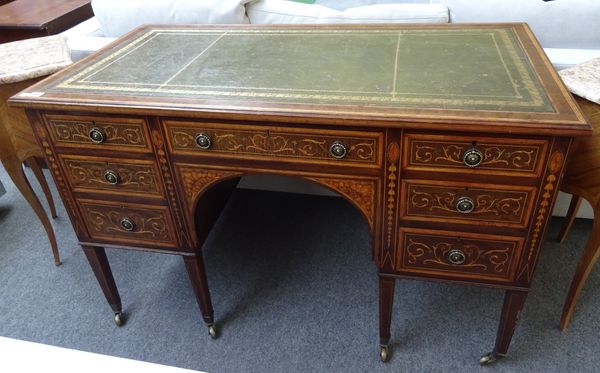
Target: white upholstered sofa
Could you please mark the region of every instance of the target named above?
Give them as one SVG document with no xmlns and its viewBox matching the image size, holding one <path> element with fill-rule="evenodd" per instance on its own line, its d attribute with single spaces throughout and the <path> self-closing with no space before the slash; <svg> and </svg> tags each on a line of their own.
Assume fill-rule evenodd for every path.
<svg viewBox="0 0 600 373">
<path fill-rule="evenodd" d="M 442 22 L 527 22 L 535 33 L 555 67 L 559 69 L 577 64 L 600 55 L 600 0 L 556 0 L 552 1 L 536 0 L 304 0 L 300 2 L 281 0 L 91 0 L 96 16 L 64 33 L 71 47 L 73 60 L 77 60 L 109 43 L 119 36 L 144 23 L 253 23 L 257 24 L 274 23 L 361 23 L 370 22 L 381 23 L 402 22 L 407 23 Z M 242 186 L 257 188 L 314 193 L 327 193 L 311 184 L 303 185 L 284 179 L 266 181 L 251 177 L 243 178 Z M 554 214 L 565 215 L 568 204 L 567 196 L 561 196 L 557 203 Z M 592 213 L 588 205 L 580 210 L 580 216 L 591 217 Z"/>
<path fill-rule="evenodd" d="M 314 5 L 284 0 L 93 0 L 92 3 L 96 16 L 64 33 L 68 37 L 75 61 L 115 39 L 141 23 L 313 23 L 360 22 L 528 22 L 554 64 L 560 69 L 600 55 L 600 1 L 596 0 L 425 0 L 316 0 Z"/>
</svg>

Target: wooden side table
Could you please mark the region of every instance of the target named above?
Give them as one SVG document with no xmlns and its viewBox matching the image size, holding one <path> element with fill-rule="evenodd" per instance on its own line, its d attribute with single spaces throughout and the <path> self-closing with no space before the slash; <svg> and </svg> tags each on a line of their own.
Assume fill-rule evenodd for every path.
<svg viewBox="0 0 600 373">
<path fill-rule="evenodd" d="M 12 108 L 7 105 L 8 98 L 54 72 L 71 63 L 70 54 L 64 39 L 58 35 L 44 38 L 33 39 L 0 45 L 0 54 L 4 57 L 0 62 L 0 159 L 8 174 L 19 190 L 31 206 L 43 225 L 49 238 L 56 266 L 60 265 L 60 258 L 57 244 L 52 226 L 39 200 L 33 191 L 23 171 L 23 163 L 27 162 L 39 182 L 48 201 L 52 217 L 57 216 L 53 200 L 51 194 L 40 167 L 39 160 L 44 157 L 43 151 L 36 142 L 31 127 L 23 110 Z"/>
<path fill-rule="evenodd" d="M 4 43 L 31 38 L 54 35 L 66 30 L 92 17 L 93 13 L 91 5 L 91 0 L 15 0 L 0 6 L 0 43 Z"/>
<path fill-rule="evenodd" d="M 577 214 L 582 198 L 587 200 L 592 206 L 594 213 L 594 223 L 582 257 L 579 263 L 568 292 L 563 309 L 560 324 L 561 330 L 566 330 L 572 317 L 576 302 L 591 271 L 600 257 L 600 57 L 570 69 L 561 71 L 560 74 L 568 88 L 574 93 L 579 104 L 583 111 L 587 116 L 593 128 L 593 136 L 576 138 L 567 164 L 562 186 L 562 190 L 573 195 L 564 226 L 559 235 L 559 241 L 563 242 L 570 229 Z"/>
</svg>

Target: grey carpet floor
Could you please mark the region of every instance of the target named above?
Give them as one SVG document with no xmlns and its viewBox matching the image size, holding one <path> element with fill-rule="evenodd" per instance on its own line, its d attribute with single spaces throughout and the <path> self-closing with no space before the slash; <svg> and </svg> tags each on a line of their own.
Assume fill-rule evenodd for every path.
<svg viewBox="0 0 600 373">
<path fill-rule="evenodd" d="M 124 327 L 115 327 L 111 314 L 80 248 L 59 200 L 59 218 L 54 221 L 64 265 L 55 269 L 44 231 L 1 167 L 0 178 L 7 188 L 7 194 L 0 198 L 0 335 L 13 338 L 209 372 L 540 372 L 583 372 L 600 370 L 600 288 L 600 268 L 593 272 L 579 302 L 571 328 L 562 334 L 557 327 L 564 297 L 592 223 L 577 220 L 567 242 L 561 245 L 553 242 L 563 219 L 553 219 L 531 293 L 512 343 L 510 356 L 492 367 L 479 368 L 478 357 L 492 348 L 503 295 L 497 290 L 407 280 L 397 281 L 392 330 L 394 352 L 390 363 L 382 364 L 378 357 L 377 283 L 376 270 L 370 259 L 369 237 L 365 223 L 356 211 L 340 198 L 241 190 L 237 190 L 205 245 L 205 258 L 220 337 L 211 341 L 203 324 L 181 259 L 176 256 L 107 249 L 128 318 Z"/>
</svg>

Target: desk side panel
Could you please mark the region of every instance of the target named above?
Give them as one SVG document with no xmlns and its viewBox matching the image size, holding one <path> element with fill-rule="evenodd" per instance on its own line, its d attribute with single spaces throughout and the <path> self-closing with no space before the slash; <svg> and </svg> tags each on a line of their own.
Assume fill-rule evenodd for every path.
<svg viewBox="0 0 600 373">
<path fill-rule="evenodd" d="M 68 186 L 66 175 L 57 158 L 56 153 L 40 112 L 36 110 L 26 110 L 27 116 L 32 126 L 36 140 L 42 149 L 53 178 L 77 236 L 80 241 L 90 241 L 88 232 L 82 222 L 82 218 L 79 213 L 72 194 Z"/>
</svg>

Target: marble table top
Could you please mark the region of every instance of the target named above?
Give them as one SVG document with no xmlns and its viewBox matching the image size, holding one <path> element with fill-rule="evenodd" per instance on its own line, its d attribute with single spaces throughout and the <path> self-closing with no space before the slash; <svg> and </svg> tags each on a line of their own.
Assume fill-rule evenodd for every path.
<svg viewBox="0 0 600 373">
<path fill-rule="evenodd" d="M 568 88 L 572 93 L 595 103 L 600 104 L 600 58 L 596 58 L 567 69 L 559 71 L 559 74 Z"/>
<path fill-rule="evenodd" d="M 69 49 L 65 38 L 59 35 L 51 36 L 24 40 L 10 43 L 0 44 L 0 80 L 0 84 L 6 84 L 13 83 L 51 74 L 71 64 L 72 62 Z"/>
</svg>

